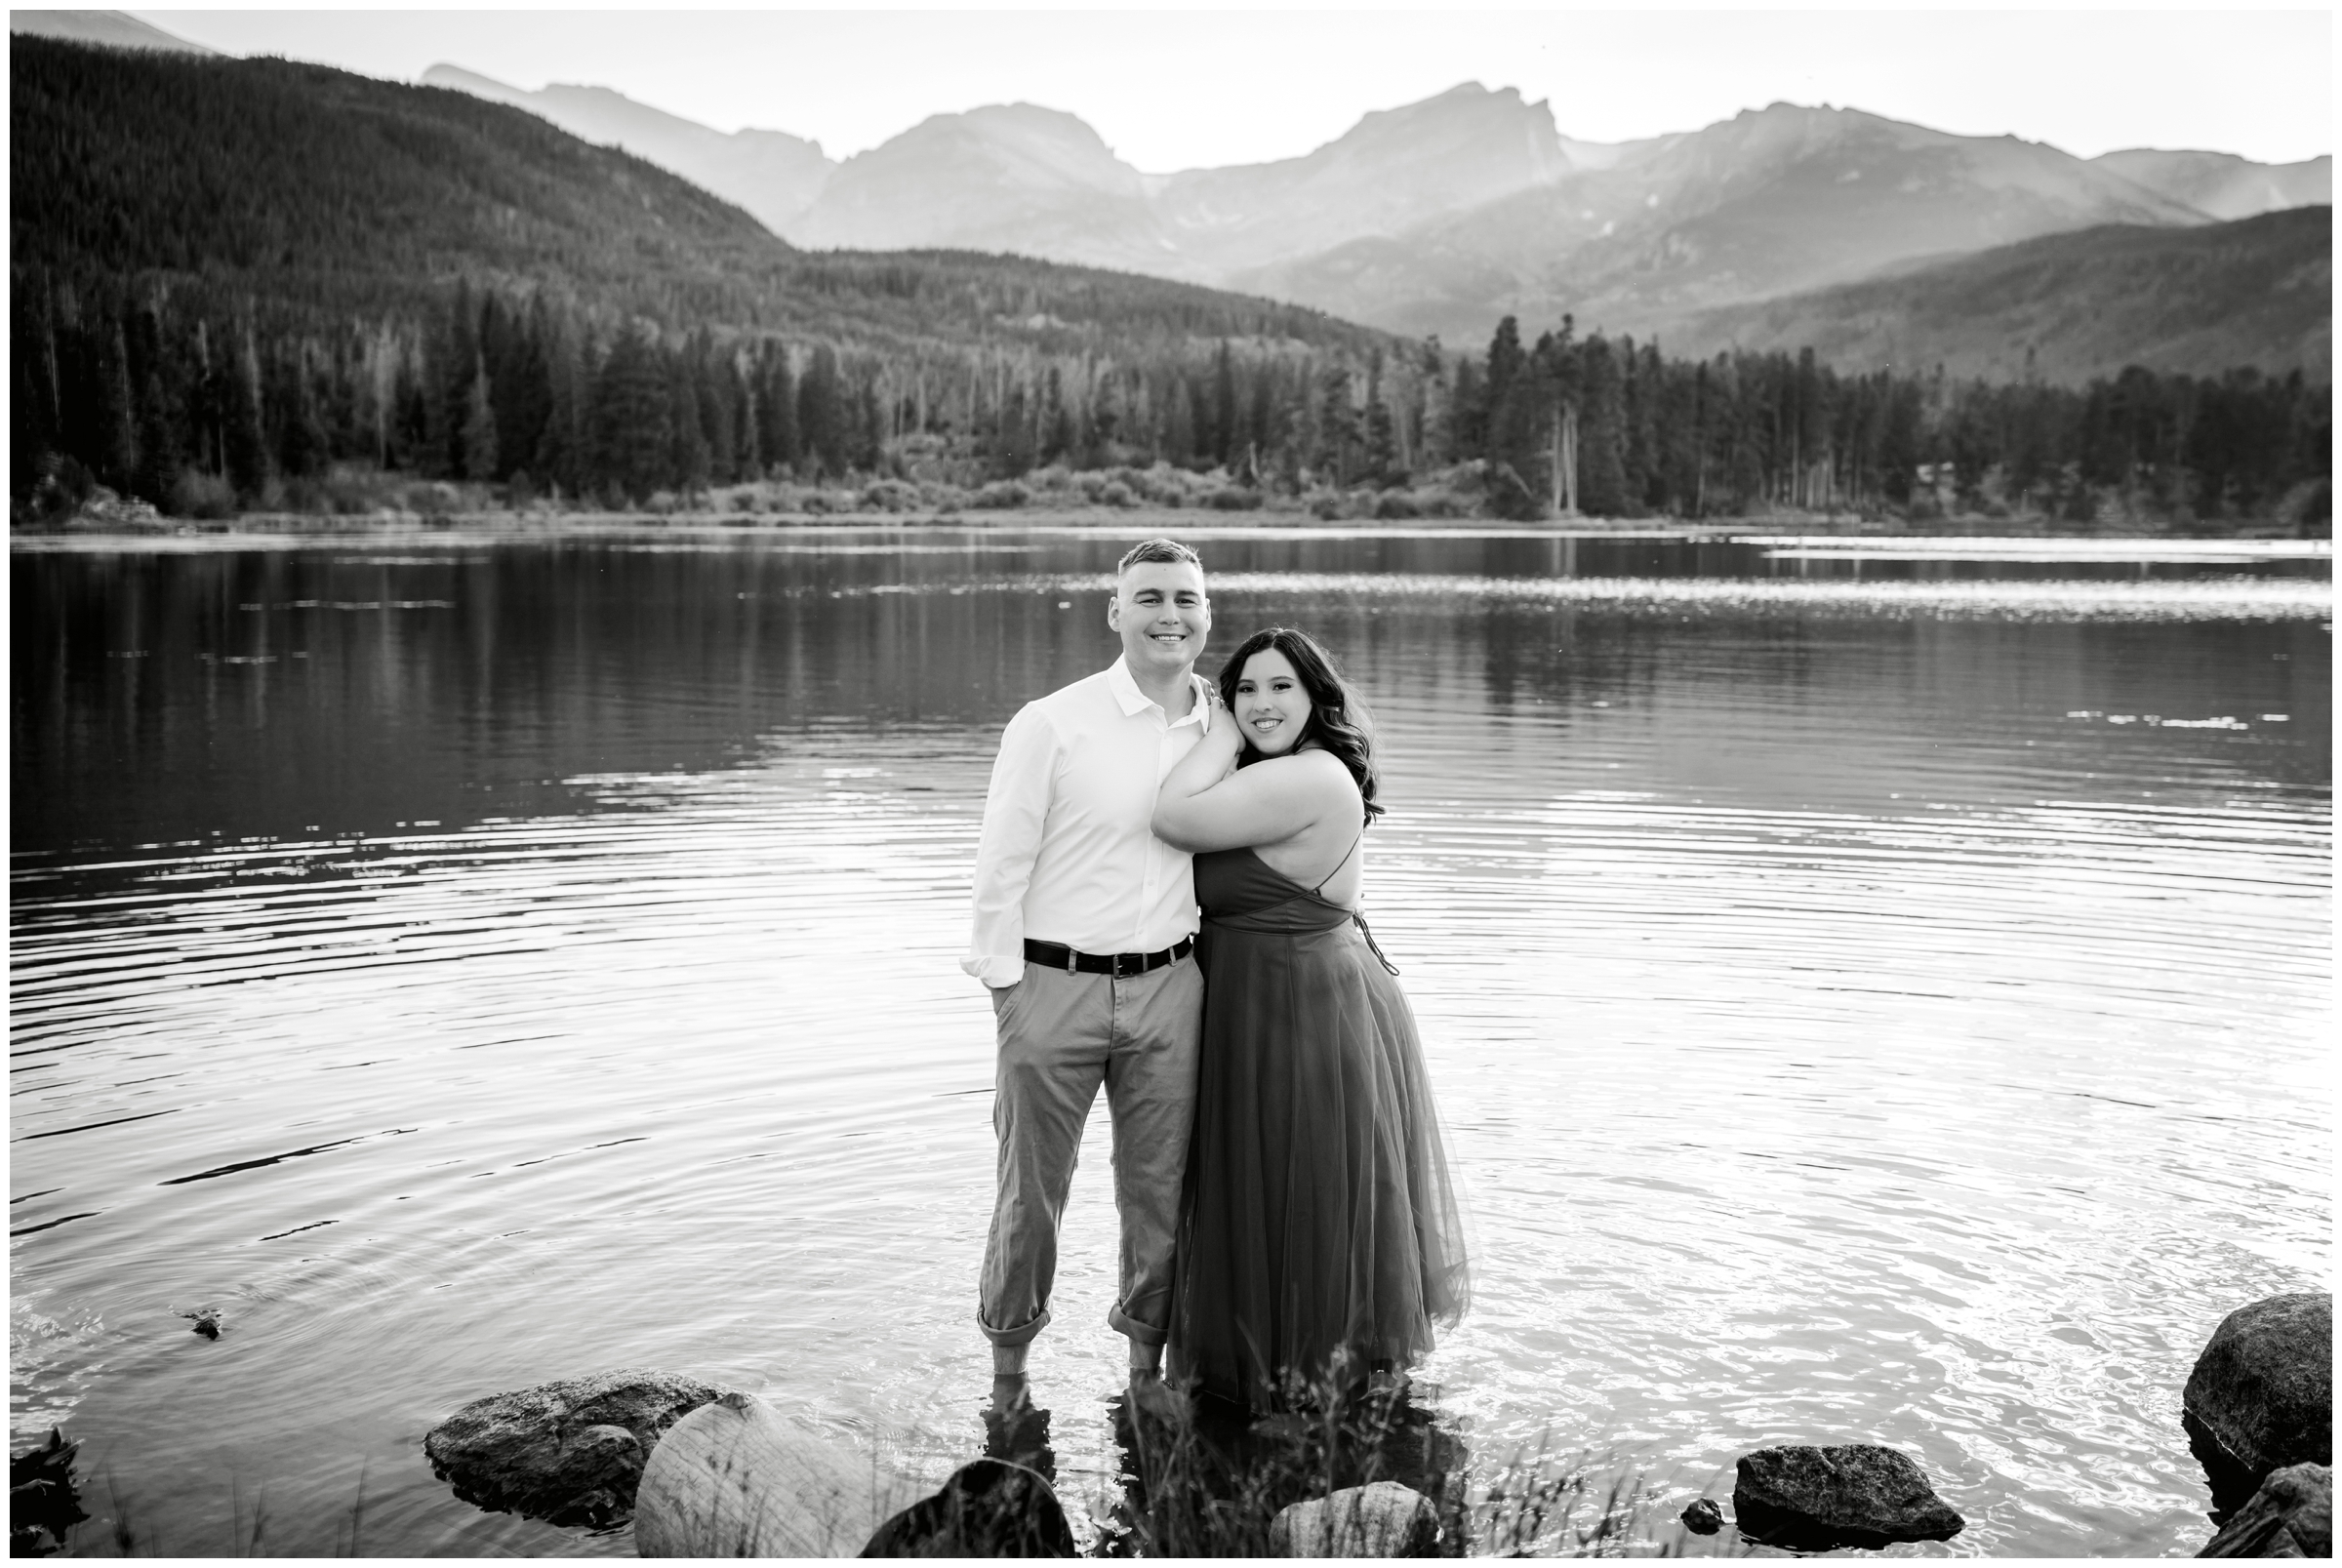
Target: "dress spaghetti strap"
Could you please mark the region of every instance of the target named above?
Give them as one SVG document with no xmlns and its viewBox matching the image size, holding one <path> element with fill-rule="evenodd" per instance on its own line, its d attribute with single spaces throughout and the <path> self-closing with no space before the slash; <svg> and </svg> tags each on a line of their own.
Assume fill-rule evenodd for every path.
<svg viewBox="0 0 2342 1568">
<path fill-rule="evenodd" d="M 1379 946 L 1364 917 L 1354 907 L 1349 910 L 1352 921 L 1356 925 L 1368 947 L 1387 972 L 1394 976 L 1400 973 Z M 1348 863 L 1362 842 L 1363 829 L 1342 859 L 1312 891 L 1312 896 L 1324 901 L 1323 888 Z"/>
<path fill-rule="evenodd" d="M 1355 838 L 1341 860 L 1312 891 L 1312 895 L 1322 898 L 1324 886 L 1346 865 L 1362 841 L 1362 829 L 1360 834 Z"/>
</svg>

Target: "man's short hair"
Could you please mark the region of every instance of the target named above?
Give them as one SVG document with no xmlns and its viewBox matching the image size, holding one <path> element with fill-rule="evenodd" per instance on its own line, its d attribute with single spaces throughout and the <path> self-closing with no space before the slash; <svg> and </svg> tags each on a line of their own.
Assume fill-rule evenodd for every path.
<svg viewBox="0 0 2342 1568">
<path fill-rule="evenodd" d="M 1194 566 L 1199 573 L 1204 569 L 1200 558 L 1191 547 L 1168 538 L 1157 538 L 1145 541 L 1133 546 L 1117 563 L 1114 576 L 1118 579 L 1133 567 L 1143 564 L 1187 564 Z"/>
</svg>

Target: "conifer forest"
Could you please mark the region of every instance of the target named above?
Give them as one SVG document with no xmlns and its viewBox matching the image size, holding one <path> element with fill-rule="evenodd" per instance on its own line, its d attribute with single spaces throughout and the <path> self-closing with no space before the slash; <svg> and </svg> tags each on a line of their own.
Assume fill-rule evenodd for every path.
<svg viewBox="0 0 2342 1568">
<path fill-rule="evenodd" d="M 441 307 L 419 315 L 289 326 L 182 287 L 114 292 L 20 275 L 16 289 L 14 489 L 20 498 L 63 466 L 175 515 L 215 515 L 229 507 L 333 508 L 333 476 L 358 470 L 474 482 L 591 508 L 621 508 L 761 478 L 858 489 L 891 479 L 979 489 L 1054 465 L 1074 472 L 1168 466 L 1221 477 L 1235 505 L 1269 495 L 1410 491 L 1468 465 L 1479 507 L 1505 517 L 1725 518 L 1781 511 L 2033 510 L 2082 523 L 2114 503 L 2134 514 L 2250 520 L 2330 471 L 2329 389 L 2247 371 L 2208 380 L 2133 370 L 2081 387 L 1952 382 L 1922 374 L 1839 375 L 1808 353 L 1669 359 L 1660 345 L 1555 328 L 1527 342 L 1509 317 L 1480 353 L 1450 353 L 1435 342 L 1356 346 L 1250 336 L 1119 352 L 996 344 L 881 349 L 600 317 L 537 291 L 457 284 Z"/>
<path fill-rule="evenodd" d="M 1502 322 L 1485 345 L 1408 341 L 1297 306 L 1126 273 L 964 252 L 797 252 L 707 193 L 615 148 L 591 146 L 507 106 L 282 60 L 191 60 L 19 38 L 12 42 L 12 493 L 18 514 L 55 512 L 102 486 L 175 516 L 376 509 L 390 478 L 460 483 L 486 504 L 689 508 L 727 485 L 783 482 L 890 510 L 1016 503 L 1030 474 L 1110 476 L 1105 499 L 1183 499 L 1241 509 L 1283 498 L 1330 514 L 1704 519 L 1792 513 L 2031 515 L 2072 523 L 2319 526 L 2330 508 L 2330 387 L 2247 370 L 2202 378 L 2136 369 L 2083 385 L 1954 380 L 1924 366 L 1845 374 L 1804 352 L 1669 357 L 1664 345 L 1556 322 Z"/>
</svg>

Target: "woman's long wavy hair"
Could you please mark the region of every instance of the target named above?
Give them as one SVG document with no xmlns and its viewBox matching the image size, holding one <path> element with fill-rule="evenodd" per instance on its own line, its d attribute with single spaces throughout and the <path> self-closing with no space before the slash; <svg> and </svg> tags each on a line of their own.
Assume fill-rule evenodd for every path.
<svg viewBox="0 0 2342 1568">
<path fill-rule="evenodd" d="M 1234 713 L 1237 685 L 1246 664 L 1257 653 L 1273 648 L 1291 663 L 1311 700 L 1312 711 L 1294 749 L 1313 741 L 1340 760 L 1355 780 L 1363 804 L 1366 826 L 1388 810 L 1377 802 L 1378 777 L 1373 758 L 1373 725 L 1370 713 L 1340 672 L 1330 654 L 1303 629 L 1273 625 L 1254 633 L 1241 642 L 1220 671 L 1218 685 L 1224 704 Z M 1247 739 L 1237 761 L 1238 768 L 1264 759 Z"/>
</svg>

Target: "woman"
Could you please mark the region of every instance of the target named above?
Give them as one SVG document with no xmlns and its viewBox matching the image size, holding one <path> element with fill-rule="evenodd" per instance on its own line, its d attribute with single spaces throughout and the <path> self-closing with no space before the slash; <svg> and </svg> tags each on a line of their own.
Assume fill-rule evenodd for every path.
<svg viewBox="0 0 2342 1568">
<path fill-rule="evenodd" d="M 1203 918 L 1197 947 L 1206 982 L 1202 1054 L 1182 1217 L 1169 1351 L 1173 1376 L 1255 1408 L 1271 1407 L 1292 1380 L 1353 1384 L 1376 1373 L 1396 1376 L 1431 1347 L 1433 1323 L 1453 1324 L 1467 1305 L 1467 1265 L 1414 1022 L 1390 967 L 1357 916 L 1362 828 L 1381 814 L 1368 721 L 1321 647 L 1301 630 L 1272 626 L 1246 639 L 1222 670 L 1212 729 L 1163 783 L 1151 826 L 1169 844 L 1194 852 L 1194 884 Z"/>
</svg>

